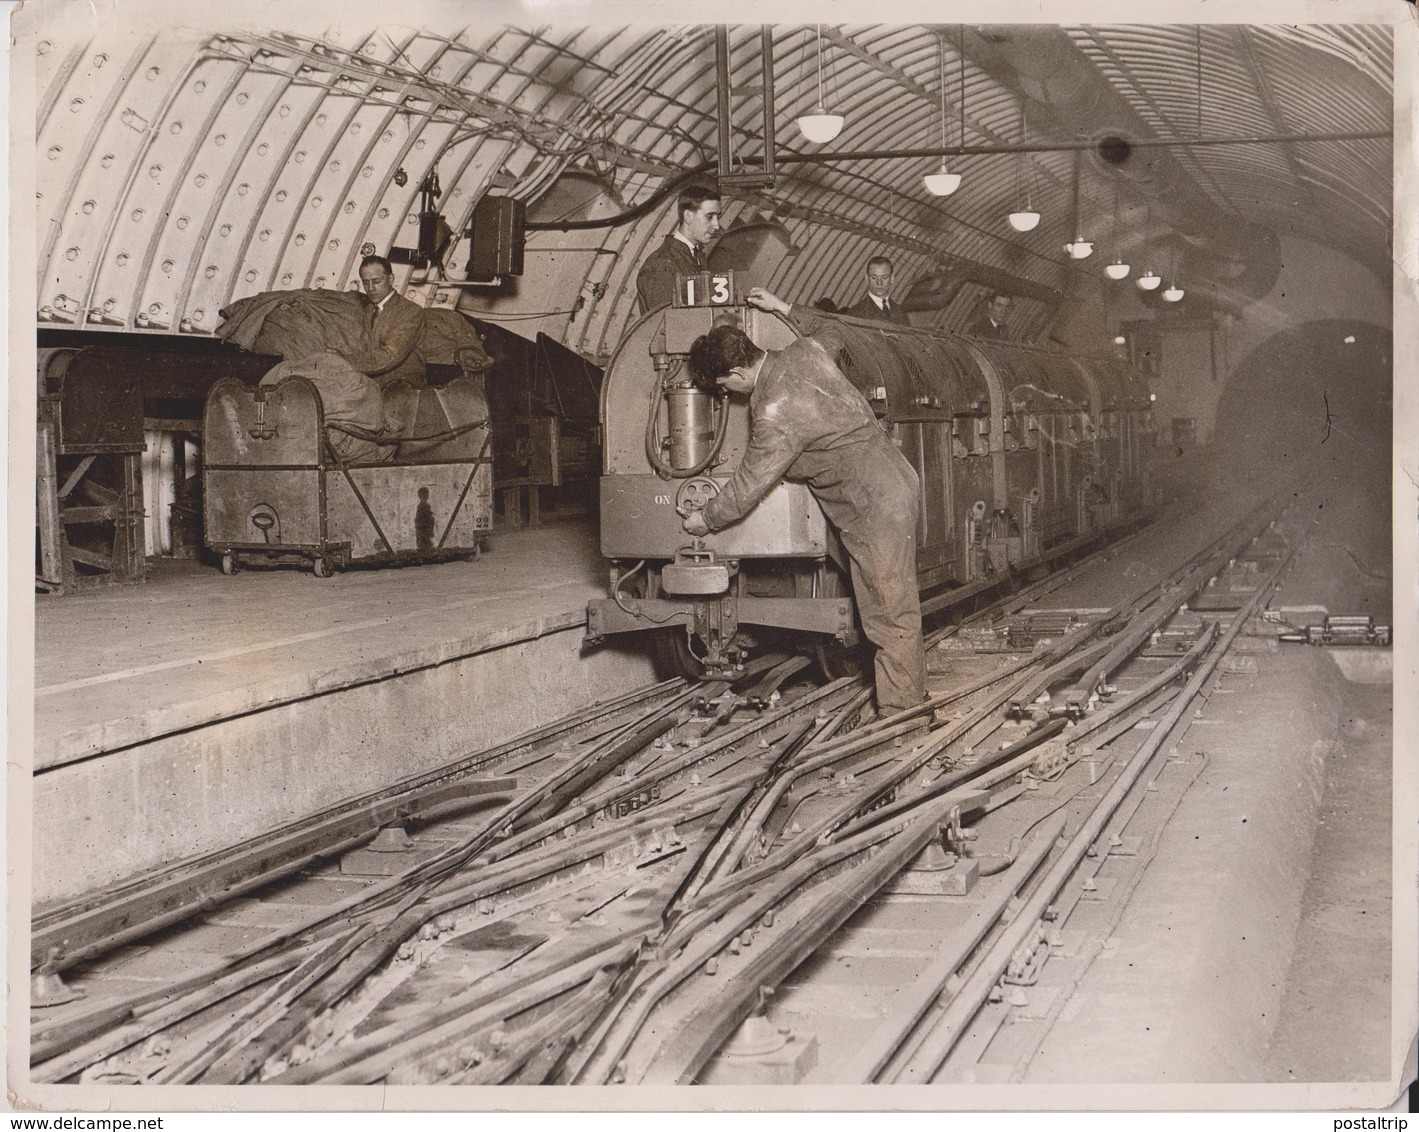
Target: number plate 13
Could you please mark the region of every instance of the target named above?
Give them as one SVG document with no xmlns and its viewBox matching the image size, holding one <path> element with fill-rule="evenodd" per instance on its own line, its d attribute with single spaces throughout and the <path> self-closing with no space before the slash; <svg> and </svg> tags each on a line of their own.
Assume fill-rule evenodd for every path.
<svg viewBox="0 0 1419 1132">
<path fill-rule="evenodd" d="M 732 271 L 700 273 L 696 275 L 679 277 L 675 305 L 688 307 L 701 306 L 723 306 L 732 305 L 734 301 L 734 280 Z"/>
</svg>

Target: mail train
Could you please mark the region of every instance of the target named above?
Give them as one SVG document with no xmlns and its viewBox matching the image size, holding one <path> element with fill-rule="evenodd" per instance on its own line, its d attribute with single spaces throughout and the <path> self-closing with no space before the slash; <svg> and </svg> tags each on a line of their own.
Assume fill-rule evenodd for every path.
<svg viewBox="0 0 1419 1132">
<path fill-rule="evenodd" d="M 747 398 L 715 398 L 692 385 L 688 369 L 689 344 L 719 320 L 734 319 L 761 349 L 783 348 L 799 334 L 787 318 L 750 307 L 676 307 L 652 311 L 629 329 L 606 370 L 602 391 L 603 464 L 600 485 L 600 548 L 609 562 L 608 595 L 588 608 L 588 636 L 592 641 L 632 633 L 650 634 L 663 668 L 693 676 L 730 674 L 758 650 L 786 645 L 814 652 L 830 676 L 859 665 L 863 654 L 842 547 L 806 485 L 782 481 L 743 521 L 697 540 L 682 530 L 682 514 L 718 491 L 737 468 L 750 438 Z M 833 316 L 838 363 L 917 471 L 921 487 L 916 568 L 926 610 L 984 590 L 1106 536 L 1147 508 L 1154 427 L 1145 379 L 1121 361 Z"/>
</svg>

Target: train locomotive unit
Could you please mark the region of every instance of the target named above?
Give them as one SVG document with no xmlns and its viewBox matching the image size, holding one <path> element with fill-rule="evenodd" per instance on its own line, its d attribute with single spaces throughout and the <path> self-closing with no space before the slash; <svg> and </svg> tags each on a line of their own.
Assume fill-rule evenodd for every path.
<svg viewBox="0 0 1419 1132">
<path fill-rule="evenodd" d="M 609 596 L 589 604 L 587 636 L 593 641 L 628 633 L 650 633 L 663 667 L 690 676 L 727 675 L 769 644 L 811 649 L 829 676 L 852 670 L 862 657 L 845 554 L 806 484 L 783 480 L 739 523 L 697 539 L 682 530 L 682 516 L 717 493 L 737 468 L 749 441 L 748 401 L 703 393 L 689 378 L 690 344 L 719 321 L 734 320 L 761 349 L 781 349 L 800 335 L 791 318 L 727 301 L 720 305 L 676 305 L 650 312 L 628 330 L 606 370 L 602 392 L 601 550 L 609 562 Z M 1154 427 L 1145 379 L 1120 361 L 813 312 L 842 344 L 836 360 L 917 472 L 922 491 L 917 539 L 918 578 L 927 610 L 985 589 L 1086 544 L 1094 544 L 1147 508 Z M 680 296 L 732 297 L 732 278 L 703 276 Z"/>
</svg>

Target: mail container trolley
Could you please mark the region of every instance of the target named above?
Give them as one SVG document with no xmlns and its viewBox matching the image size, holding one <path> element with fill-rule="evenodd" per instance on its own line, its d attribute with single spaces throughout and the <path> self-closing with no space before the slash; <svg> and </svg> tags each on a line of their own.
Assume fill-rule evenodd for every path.
<svg viewBox="0 0 1419 1132">
<path fill-rule="evenodd" d="M 367 433 L 353 425 L 327 424 L 319 390 L 304 377 L 289 377 L 277 384 L 254 386 L 236 379 L 221 379 L 208 392 L 203 419 L 205 540 L 229 575 L 244 563 L 309 563 L 318 577 L 329 577 L 334 569 L 353 563 L 425 562 L 479 554 L 492 525 L 492 462 L 486 398 L 477 380 L 462 376 L 439 388 L 386 390 L 386 400 L 400 424 L 397 433 Z M 349 459 L 350 437 L 356 438 L 373 459 Z"/>
</svg>

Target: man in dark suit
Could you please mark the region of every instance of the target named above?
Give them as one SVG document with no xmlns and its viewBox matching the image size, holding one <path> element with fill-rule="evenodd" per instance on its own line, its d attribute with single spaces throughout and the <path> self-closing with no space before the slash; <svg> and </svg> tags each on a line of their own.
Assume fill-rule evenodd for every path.
<svg viewBox="0 0 1419 1132">
<path fill-rule="evenodd" d="M 392 266 L 387 258 L 371 255 L 361 261 L 359 275 L 367 302 L 365 314 L 365 340 L 362 350 L 345 356 L 354 369 L 371 377 L 382 387 L 402 379 L 417 388 L 425 385 L 425 368 L 416 351 L 423 330 L 424 312 L 422 307 L 394 292 Z"/>
<path fill-rule="evenodd" d="M 970 328 L 968 333 L 975 337 L 999 340 L 1008 340 L 1010 336 L 1005 320 L 1013 301 L 1009 296 L 997 293 L 991 296 Z"/>
<path fill-rule="evenodd" d="M 844 314 L 860 318 L 881 320 L 900 325 L 910 324 L 906 314 L 890 297 L 893 280 L 893 263 L 885 257 L 878 256 L 871 259 L 867 266 L 867 294 L 857 303 L 843 310 Z"/>
<path fill-rule="evenodd" d="M 701 185 L 689 185 L 677 197 L 677 226 L 642 264 L 637 275 L 637 290 L 642 312 L 671 304 L 674 300 L 677 276 L 689 276 L 707 270 L 706 244 L 719 232 L 720 197 L 717 190 Z"/>
</svg>

